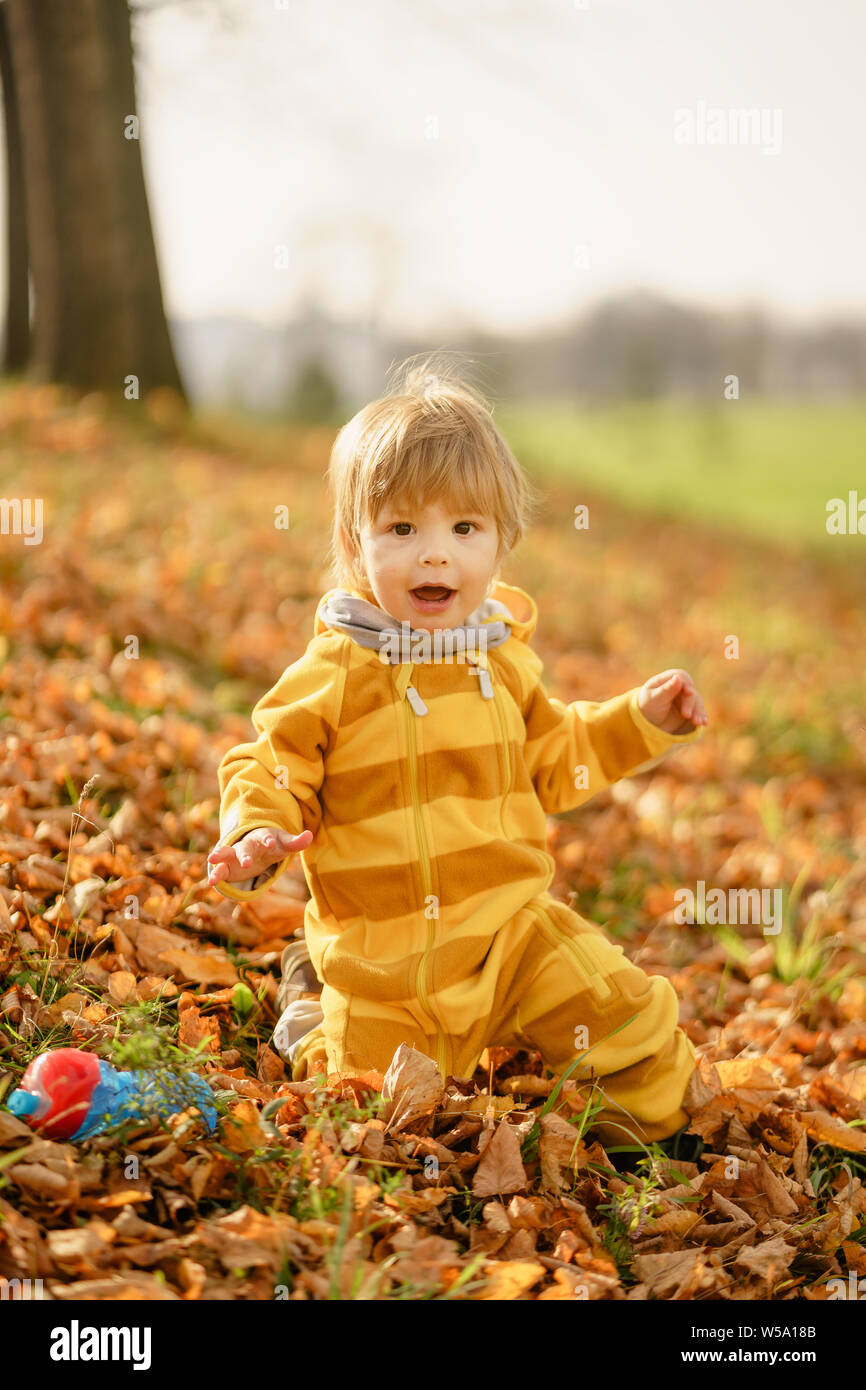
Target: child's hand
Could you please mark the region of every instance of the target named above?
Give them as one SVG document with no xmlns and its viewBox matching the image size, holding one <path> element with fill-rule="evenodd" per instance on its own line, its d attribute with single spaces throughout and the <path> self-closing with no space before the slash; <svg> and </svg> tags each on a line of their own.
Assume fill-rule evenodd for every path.
<svg viewBox="0 0 866 1390">
<path fill-rule="evenodd" d="M 209 887 L 223 881 L 244 879 L 254 877 L 289 854 L 306 848 L 314 838 L 312 832 L 307 830 L 296 836 L 280 830 L 266 827 L 253 830 L 231 846 L 217 847 L 210 852 L 207 861 Z"/>
<path fill-rule="evenodd" d="M 695 726 L 708 724 L 706 712 L 701 697 L 697 694 L 691 678 L 687 672 L 681 669 L 670 669 L 650 677 L 641 688 L 638 697 L 638 704 L 644 716 L 664 731 L 676 735 L 691 732 Z"/>
</svg>

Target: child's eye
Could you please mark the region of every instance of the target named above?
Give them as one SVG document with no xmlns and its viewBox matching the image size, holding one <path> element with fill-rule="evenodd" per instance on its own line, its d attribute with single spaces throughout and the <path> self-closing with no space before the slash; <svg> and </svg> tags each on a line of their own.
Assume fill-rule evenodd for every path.
<svg viewBox="0 0 866 1390">
<path fill-rule="evenodd" d="M 398 528 L 403 527 L 407 527 L 411 529 L 411 523 L 402 522 L 392 524 L 388 529 L 404 537 L 408 532 L 400 532 Z M 474 529 L 478 529 L 476 523 L 467 521 L 463 521 L 455 524 L 455 530 L 460 527 L 469 527 Z M 459 533 L 464 536 L 472 533 L 468 531 L 464 531 Z"/>
</svg>

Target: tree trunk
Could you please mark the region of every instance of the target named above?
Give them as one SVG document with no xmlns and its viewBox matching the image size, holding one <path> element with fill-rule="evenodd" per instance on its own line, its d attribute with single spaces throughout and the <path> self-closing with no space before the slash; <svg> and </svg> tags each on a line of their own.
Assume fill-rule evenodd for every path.
<svg viewBox="0 0 866 1390">
<path fill-rule="evenodd" d="M 0 81 L 2 88 L 7 178 L 7 293 L 6 328 L 3 351 L 2 368 L 3 373 L 23 373 L 27 365 L 29 352 L 29 290 L 27 236 L 19 121 L 6 6 L 0 2 Z"/>
<path fill-rule="evenodd" d="M 166 323 L 138 139 L 126 139 L 127 119 L 136 114 L 133 63 L 128 9 L 124 0 L 6 0 L 21 127 L 28 233 L 34 301 L 29 374 L 36 379 L 58 381 L 83 389 L 103 389 L 123 400 L 125 377 L 137 377 L 141 396 L 158 387 L 170 386 L 185 398 Z"/>
</svg>

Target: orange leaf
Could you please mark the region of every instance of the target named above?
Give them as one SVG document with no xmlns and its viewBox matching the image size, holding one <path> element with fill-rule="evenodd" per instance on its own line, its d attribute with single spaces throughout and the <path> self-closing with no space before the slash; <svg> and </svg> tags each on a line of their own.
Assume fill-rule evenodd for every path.
<svg viewBox="0 0 866 1390">
<path fill-rule="evenodd" d="M 160 952 L 160 958 L 170 966 L 173 972 L 192 982 L 204 984 L 213 983 L 223 985 L 230 985 L 238 982 L 238 973 L 227 956 L 179 949 L 170 949 Z"/>
<path fill-rule="evenodd" d="M 135 999 L 137 986 L 135 977 L 130 971 L 114 971 L 109 978 L 108 987 L 111 998 L 119 1005 Z"/>
</svg>

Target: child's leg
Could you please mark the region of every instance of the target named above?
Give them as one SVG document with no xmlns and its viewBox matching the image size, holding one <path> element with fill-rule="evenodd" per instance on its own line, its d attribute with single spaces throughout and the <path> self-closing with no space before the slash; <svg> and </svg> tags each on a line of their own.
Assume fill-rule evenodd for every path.
<svg viewBox="0 0 866 1390">
<path fill-rule="evenodd" d="M 596 926 L 545 894 L 527 907 L 532 919 L 521 971 L 525 983 L 515 1001 L 514 1009 L 500 1024 L 509 1037 L 516 1031 L 525 1040 L 523 1045 L 541 1051 L 547 1065 L 558 1074 L 565 1070 L 578 1054 L 592 1049 L 585 1061 L 570 1074 L 579 1084 L 594 1074 L 599 1078 L 595 1098 L 605 1102 L 593 1126 L 604 1144 L 632 1144 L 626 1128 L 644 1142 L 668 1137 L 689 1121 L 681 1103 L 696 1062 L 695 1048 L 678 1024 L 678 1000 L 673 986 L 662 976 L 645 974 Z M 582 1093 L 589 1097 L 592 1087 L 587 1083 Z"/>
<path fill-rule="evenodd" d="M 276 998 L 276 1009 L 279 1017 L 270 1043 L 290 1067 L 293 1081 L 299 1081 L 326 1069 L 326 1052 L 319 995 L 321 987 L 312 965 L 304 934 L 294 937 L 284 949 L 281 959 L 281 979 Z"/>
<path fill-rule="evenodd" d="M 385 1072 L 398 1048 L 403 1042 L 436 1060 L 436 1035 L 426 1032 L 411 1002 L 398 1003 L 368 1000 L 354 995 L 345 995 L 325 984 L 322 989 L 321 1006 L 324 1014 L 323 1031 L 328 1072 L 362 1073 L 371 1069 Z"/>
<path fill-rule="evenodd" d="M 306 1033 L 300 1041 L 290 1063 L 292 1080 L 297 1081 L 309 1079 L 316 1073 L 328 1073 L 327 1051 L 323 1026 L 319 1025 Z"/>
</svg>

